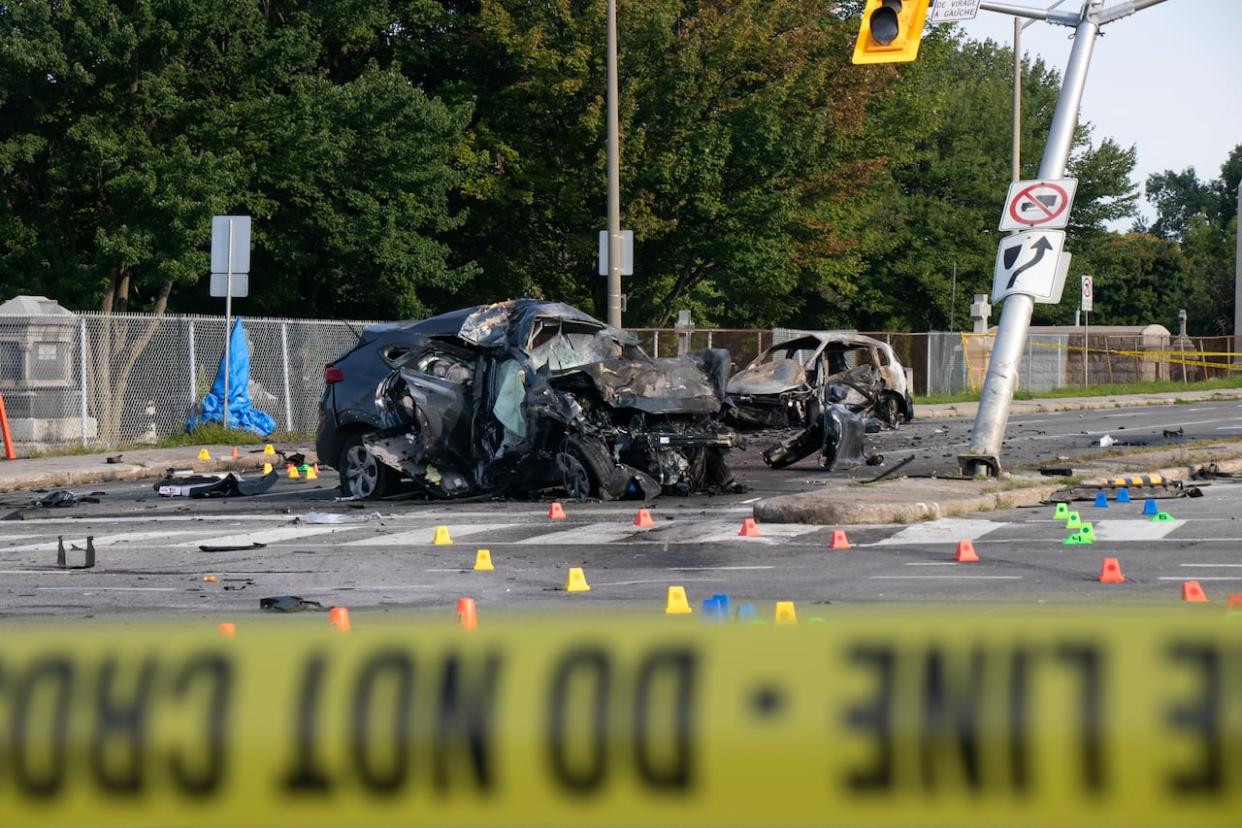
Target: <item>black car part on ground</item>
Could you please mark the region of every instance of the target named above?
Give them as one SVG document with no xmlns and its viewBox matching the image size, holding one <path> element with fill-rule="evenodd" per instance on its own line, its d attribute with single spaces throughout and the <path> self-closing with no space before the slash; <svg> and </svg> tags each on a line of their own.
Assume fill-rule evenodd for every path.
<svg viewBox="0 0 1242 828">
<path fill-rule="evenodd" d="M 864 451 L 865 426 L 862 418 L 838 404 L 831 404 L 823 408 L 812 424 L 787 440 L 764 451 L 763 458 L 768 466 L 775 469 L 784 468 L 819 450 L 820 454 L 819 465 L 829 471 L 856 468 L 870 462 Z"/>
<path fill-rule="evenodd" d="M 271 490 L 279 476 L 274 470 L 258 478 L 244 478 L 236 473 L 230 472 L 221 476 L 203 475 L 181 478 L 173 477 L 165 479 L 154 485 L 154 490 L 164 497 L 188 497 L 196 499 L 218 497 L 251 496 L 264 493 Z"/>
<path fill-rule="evenodd" d="M 511 495 L 564 486 L 576 497 L 652 497 L 658 494 L 735 488 L 724 455 L 740 443 L 737 433 L 719 421 L 730 359 L 725 351 L 709 350 L 689 358 L 655 359 L 643 354 L 632 337 L 566 305 L 530 299 L 452 312 L 419 323 L 368 328 L 366 344 L 337 362 L 353 364 L 374 350 L 394 363 L 363 401 L 344 411 L 336 403 L 338 392 L 326 392 L 321 402 L 320 457 L 337 457 L 345 493 L 382 497 L 398 479 L 406 478 L 430 497 L 464 497 L 486 492 Z M 396 345 L 375 342 L 391 335 Z"/>
</svg>

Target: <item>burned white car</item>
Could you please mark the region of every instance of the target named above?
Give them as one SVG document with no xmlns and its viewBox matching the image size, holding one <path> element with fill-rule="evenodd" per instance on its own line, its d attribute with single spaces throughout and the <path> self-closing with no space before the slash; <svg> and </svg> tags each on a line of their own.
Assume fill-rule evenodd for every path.
<svg viewBox="0 0 1242 828">
<path fill-rule="evenodd" d="M 770 347 L 730 378 L 727 387 L 726 420 L 740 428 L 753 429 L 805 428 L 812 424 L 815 400 L 822 397 L 828 386 L 840 386 L 845 392 L 839 404 L 864 418 L 874 418 L 894 427 L 913 418 L 913 406 L 904 369 L 887 343 L 856 333 L 831 331 L 806 334 Z"/>
<path fill-rule="evenodd" d="M 570 497 L 612 499 L 735 489 L 725 455 L 741 438 L 719 419 L 729 363 L 728 351 L 708 350 L 691 357 L 655 359 L 640 351 L 633 337 L 565 304 L 523 299 L 456 311 L 418 322 L 369 326 L 354 349 L 326 368 L 317 448 L 321 459 L 334 458 L 345 494 L 368 497 L 391 495 L 403 482 L 433 497 L 524 494 L 548 488 L 563 488 Z"/>
</svg>

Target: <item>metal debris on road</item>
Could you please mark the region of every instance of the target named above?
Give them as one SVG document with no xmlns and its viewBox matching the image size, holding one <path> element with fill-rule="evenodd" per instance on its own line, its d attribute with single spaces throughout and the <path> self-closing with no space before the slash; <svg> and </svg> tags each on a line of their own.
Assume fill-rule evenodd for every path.
<svg viewBox="0 0 1242 828">
<path fill-rule="evenodd" d="M 36 508 L 59 508 L 76 506 L 82 503 L 92 503 L 97 504 L 101 502 L 98 497 L 78 495 L 68 490 L 62 489 L 53 491 L 41 498 L 30 501 L 30 506 Z"/>
<path fill-rule="evenodd" d="M 319 602 L 303 598 L 299 596 L 284 595 L 284 596 L 265 597 L 260 599 L 260 609 L 278 612 L 297 612 L 309 610 L 324 611 L 325 607 Z"/>
<path fill-rule="evenodd" d="M 256 479 L 247 479 L 236 473 L 230 472 L 223 475 L 203 475 L 181 478 L 167 477 L 153 487 L 162 497 L 184 497 L 197 498 L 251 496 L 265 493 L 273 487 L 277 479 L 278 475 L 273 471 Z"/>
<path fill-rule="evenodd" d="M 63 536 L 58 536 L 57 566 L 62 569 L 87 569 L 94 568 L 96 564 L 96 551 L 93 542 L 93 536 L 87 537 L 84 559 L 84 563 L 81 566 L 68 564 L 66 550 L 64 543 Z M 71 544 L 72 549 L 76 550 L 79 548 Z"/>
</svg>

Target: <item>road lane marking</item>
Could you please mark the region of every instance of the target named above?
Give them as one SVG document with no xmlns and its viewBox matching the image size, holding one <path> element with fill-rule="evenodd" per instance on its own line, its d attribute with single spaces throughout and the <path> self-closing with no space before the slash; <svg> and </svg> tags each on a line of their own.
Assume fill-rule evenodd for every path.
<svg viewBox="0 0 1242 828">
<path fill-rule="evenodd" d="M 1242 563 L 1184 563 L 1179 565 L 1180 567 L 1201 568 L 1242 568 Z"/>
<path fill-rule="evenodd" d="M 1005 523 L 987 520 L 955 518 L 945 518 L 929 522 L 912 525 L 885 539 L 869 544 L 857 544 L 861 546 L 878 546 L 951 543 L 961 540 L 976 540 L 1006 525 Z"/>
<path fill-rule="evenodd" d="M 1170 521 L 1154 523 L 1148 520 L 1131 519 L 1127 520 L 1104 519 L 1093 522 L 1097 539 L 1110 542 L 1127 541 L 1142 541 L 1159 540 L 1186 524 L 1186 520 L 1177 519 Z"/>
<path fill-rule="evenodd" d="M 683 572 L 690 571 L 761 571 L 772 570 L 776 568 L 774 565 L 738 565 L 734 566 L 724 565 L 719 566 L 698 566 L 664 567 L 665 571 Z"/>
<path fill-rule="evenodd" d="M 1242 576 L 1201 576 L 1194 580 L 1203 581 L 1242 581 Z M 1181 576 L 1162 576 L 1157 579 L 1163 581 L 1181 581 L 1188 580 Z"/>
<path fill-rule="evenodd" d="M 374 546 L 411 546 L 432 545 L 436 524 L 430 524 L 415 529 L 388 534 L 380 534 L 362 539 L 345 542 L 339 545 L 345 547 Z M 488 532 L 500 532 L 516 527 L 531 527 L 529 523 L 512 523 L 490 524 L 486 523 L 468 524 L 441 523 L 448 528 L 450 538 L 468 537 Z M 344 528 L 359 529 L 358 524 Z"/>
<path fill-rule="evenodd" d="M 870 580 L 995 580 L 1022 580 L 1023 576 L 977 575 L 882 575 L 880 576 L 870 576 Z"/>
<path fill-rule="evenodd" d="M 173 536 L 183 536 L 197 534 L 197 532 L 188 530 L 174 531 L 165 531 L 139 532 L 94 536 L 94 544 L 96 548 L 152 540 L 166 540 Z M 0 552 L 43 551 L 57 550 L 59 542 L 55 540 L 0 548 Z M 76 544 L 80 549 L 84 549 L 88 533 L 75 532 L 71 537 L 65 537 L 66 550 L 70 549 L 72 544 Z"/>
<path fill-rule="evenodd" d="M 656 530 L 659 526 L 646 528 L 634 526 L 630 524 L 620 524 L 615 523 L 590 523 L 583 525 L 565 527 L 559 531 L 542 532 L 535 536 L 516 541 L 516 545 L 590 545 L 612 543 L 626 538 Z"/>
<path fill-rule="evenodd" d="M 201 537 L 195 540 L 177 544 L 178 547 L 217 546 L 249 546 L 255 543 L 269 544 L 281 541 L 292 540 L 324 534 L 361 529 L 360 524 L 333 524 L 320 526 L 294 526 L 239 534 L 205 537 Z"/>
<path fill-rule="evenodd" d="M 175 592 L 178 588 L 164 587 L 120 587 L 98 586 L 80 586 L 36 586 L 35 590 L 50 591 L 79 591 L 85 594 L 103 591 L 152 592 Z"/>
<path fill-rule="evenodd" d="M 939 562 L 907 562 L 903 565 L 910 566 L 956 566 L 958 562 L 952 561 L 941 561 Z"/>
</svg>

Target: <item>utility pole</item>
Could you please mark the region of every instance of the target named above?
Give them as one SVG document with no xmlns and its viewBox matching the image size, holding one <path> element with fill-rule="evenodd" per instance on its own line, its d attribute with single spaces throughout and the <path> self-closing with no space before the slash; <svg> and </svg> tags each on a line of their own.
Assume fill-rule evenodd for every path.
<svg viewBox="0 0 1242 828">
<path fill-rule="evenodd" d="M 1020 168 L 1021 128 L 1021 103 L 1022 69 L 1021 35 L 1024 25 L 1021 18 L 1015 17 L 1013 21 L 1014 27 L 1013 45 L 1014 59 L 1012 137 L 1012 159 L 1011 180 L 1015 182 L 1021 180 Z"/>
<path fill-rule="evenodd" d="M 607 323 L 617 329 L 622 326 L 621 299 L 622 244 L 620 221 L 619 166 L 619 127 L 616 0 L 607 0 L 607 166 L 608 188 L 607 199 L 608 229 Z"/>
<path fill-rule="evenodd" d="M 1234 340 L 1232 349 L 1236 354 L 1234 358 L 1235 363 L 1242 363 L 1242 344 L 1242 181 L 1240 181 L 1238 191 L 1238 210 L 1236 218 L 1235 278 Z"/>
<path fill-rule="evenodd" d="M 1067 166 L 1087 74 L 1096 39 L 1103 25 L 1165 0 L 1124 0 L 1106 11 L 1103 0 L 1084 0 L 1079 11 L 1035 8 L 986 0 L 979 4 L 982 9 L 1073 27 L 1075 35 L 1059 98 L 1038 173 L 1040 180 L 1061 179 Z M 968 451 L 959 458 L 963 472 L 969 475 L 999 475 L 1003 442 L 1019 368 L 1035 303 L 1034 297 L 1024 294 L 1011 294 L 1005 298 Z"/>
</svg>

